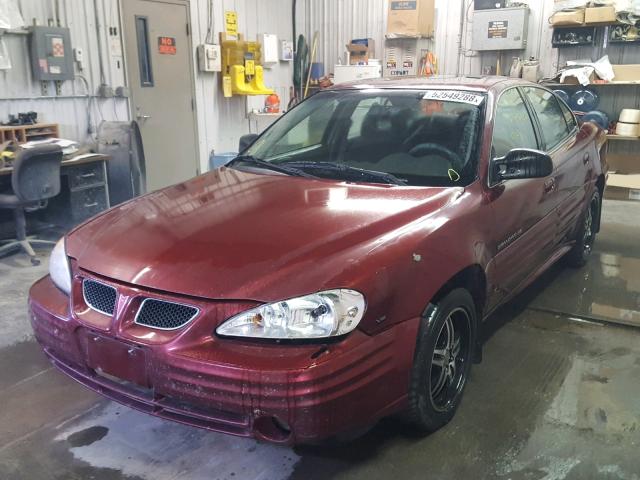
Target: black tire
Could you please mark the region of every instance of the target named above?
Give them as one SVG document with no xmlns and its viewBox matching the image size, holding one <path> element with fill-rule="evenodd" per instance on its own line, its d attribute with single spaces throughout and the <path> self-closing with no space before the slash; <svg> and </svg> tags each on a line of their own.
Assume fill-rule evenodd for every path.
<svg viewBox="0 0 640 480">
<path fill-rule="evenodd" d="M 460 403 L 463 391 L 467 381 L 473 359 L 476 331 L 476 310 L 472 296 L 466 289 L 455 289 L 434 305 L 430 305 L 421 320 L 409 385 L 409 406 L 401 418 L 414 431 L 424 434 L 434 432 L 449 422 L 453 417 Z M 453 338 L 449 337 L 450 326 L 454 327 Z M 456 336 L 459 350 L 455 351 Z M 446 383 L 440 386 L 441 380 Z"/>
<path fill-rule="evenodd" d="M 587 262 L 592 252 L 599 224 L 602 205 L 599 190 L 595 191 L 584 213 L 581 215 L 577 229 L 576 240 L 575 244 L 565 257 L 566 263 L 570 266 L 577 268 L 584 266 Z"/>
</svg>

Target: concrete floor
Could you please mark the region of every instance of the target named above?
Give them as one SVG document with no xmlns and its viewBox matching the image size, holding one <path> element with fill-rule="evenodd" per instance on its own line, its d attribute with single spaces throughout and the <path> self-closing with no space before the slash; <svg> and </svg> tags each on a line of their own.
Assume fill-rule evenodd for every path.
<svg viewBox="0 0 640 480">
<path fill-rule="evenodd" d="M 640 322 L 640 204 L 607 201 L 604 207 L 604 225 L 591 263 L 582 270 L 569 270 L 557 265 L 525 293 L 489 320 L 483 363 L 475 367 L 462 404 L 453 423 L 425 439 L 406 436 L 394 421 L 384 420 L 363 437 L 348 445 L 288 449 L 190 428 L 147 416 L 98 397 L 51 368 L 32 339 L 24 305 L 29 284 L 47 271 L 45 266 L 34 268 L 20 255 L 0 260 L 0 480 L 9 479 L 110 479 L 221 479 L 381 479 L 396 478 L 479 479 L 605 479 L 640 480 L 640 380 L 640 330 L 599 321 Z"/>
</svg>

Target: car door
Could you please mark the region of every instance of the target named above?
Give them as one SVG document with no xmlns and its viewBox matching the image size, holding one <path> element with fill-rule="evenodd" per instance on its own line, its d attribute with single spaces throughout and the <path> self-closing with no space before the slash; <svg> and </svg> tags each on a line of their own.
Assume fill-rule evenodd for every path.
<svg viewBox="0 0 640 480">
<path fill-rule="evenodd" d="M 523 179 L 502 181 L 492 176 L 494 159 L 502 157 L 515 148 L 527 148 L 539 150 L 542 146 L 532 112 L 519 88 L 514 87 L 503 92 L 497 100 L 495 108 L 489 180 L 489 200 L 493 215 L 493 233 L 489 247 L 494 255 L 491 278 L 494 291 L 490 299 L 490 309 L 505 298 L 516 293 L 543 264 L 555 238 L 556 222 L 553 216 L 553 206 L 548 197 L 552 192 L 548 178 Z"/>
<path fill-rule="evenodd" d="M 585 181 L 590 177 L 589 170 L 593 168 L 592 156 L 588 139 L 581 136 L 574 116 L 570 109 L 551 92 L 543 88 L 528 86 L 522 89 L 525 96 L 534 111 L 544 149 L 552 158 L 554 165 L 554 173 L 547 181 L 553 190 L 546 196 L 546 200 L 556 212 L 556 231 L 555 240 L 552 250 L 559 248 L 573 232 L 578 216 L 582 213 L 585 200 Z"/>
</svg>

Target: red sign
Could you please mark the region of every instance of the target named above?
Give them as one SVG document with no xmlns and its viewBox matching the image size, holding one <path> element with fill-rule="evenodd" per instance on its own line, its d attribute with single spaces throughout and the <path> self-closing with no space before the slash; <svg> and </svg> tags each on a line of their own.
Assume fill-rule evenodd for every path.
<svg viewBox="0 0 640 480">
<path fill-rule="evenodd" d="M 166 37 L 162 36 L 158 38 L 158 49 L 160 54 L 171 55 L 175 55 L 177 52 L 176 41 L 174 37 Z"/>
</svg>

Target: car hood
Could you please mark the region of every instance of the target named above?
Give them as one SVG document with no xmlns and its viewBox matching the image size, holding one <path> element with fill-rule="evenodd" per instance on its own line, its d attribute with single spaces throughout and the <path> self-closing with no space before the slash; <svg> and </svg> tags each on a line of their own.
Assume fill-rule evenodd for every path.
<svg viewBox="0 0 640 480">
<path fill-rule="evenodd" d="M 434 215 L 462 192 L 463 188 L 434 188 L 352 184 L 335 181 L 243 172 L 235 169 L 223 168 L 133 200 L 106 212 L 73 231 L 67 238 L 67 252 L 82 269 L 123 282 L 168 292 L 213 299 L 246 299 L 272 301 L 323 289 L 349 286 L 337 284 L 341 273 L 385 242 L 385 236 L 401 242 L 402 235 L 387 235 L 425 216 Z"/>
</svg>

